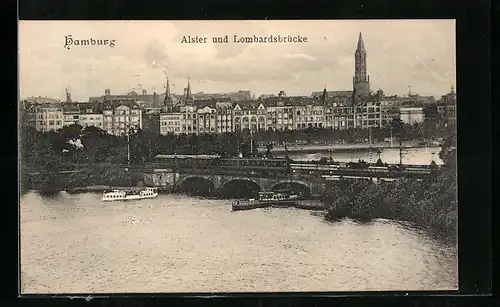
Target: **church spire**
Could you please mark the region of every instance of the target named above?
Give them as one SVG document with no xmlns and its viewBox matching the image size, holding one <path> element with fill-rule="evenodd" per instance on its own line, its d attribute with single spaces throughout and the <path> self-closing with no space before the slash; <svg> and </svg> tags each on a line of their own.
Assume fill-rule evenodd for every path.
<svg viewBox="0 0 500 307">
<path fill-rule="evenodd" d="M 172 102 L 171 98 L 170 87 L 168 76 L 167 78 L 167 82 L 165 87 L 166 89 L 164 103 L 164 105 L 166 105 Z"/>
<path fill-rule="evenodd" d="M 326 102 L 328 98 L 328 92 L 327 94 L 326 83 L 324 89 L 324 90 L 321 97 L 321 101 L 324 103 L 326 103 Z"/>
<path fill-rule="evenodd" d="M 364 46 L 363 37 L 362 39 L 362 34 L 360 31 L 358 39 L 357 47 L 356 51 L 362 52 L 366 52 Z"/>
<path fill-rule="evenodd" d="M 185 101 L 188 102 L 192 102 L 194 100 L 193 97 L 191 90 L 190 81 L 190 77 L 188 77 L 188 81 L 187 88 L 185 90 Z"/>
<path fill-rule="evenodd" d="M 66 95 L 66 101 L 67 103 L 71 103 L 72 101 L 71 97 L 71 93 L 69 92 L 67 88 L 65 89 Z"/>
<path fill-rule="evenodd" d="M 353 89 L 356 95 L 366 95 L 370 93 L 369 81 L 369 77 L 367 73 L 367 59 L 366 61 L 367 54 L 365 49 L 363 40 L 361 32 L 359 34 L 357 46 L 355 53 L 355 73 L 353 79 Z"/>
</svg>

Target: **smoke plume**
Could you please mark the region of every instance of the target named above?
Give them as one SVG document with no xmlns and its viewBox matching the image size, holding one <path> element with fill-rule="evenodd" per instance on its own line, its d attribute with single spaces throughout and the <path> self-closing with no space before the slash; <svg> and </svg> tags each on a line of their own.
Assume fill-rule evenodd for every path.
<svg viewBox="0 0 500 307">
<path fill-rule="evenodd" d="M 167 76 L 168 58 L 166 50 L 163 44 L 158 41 L 152 40 L 148 45 L 145 51 L 145 58 L 147 63 L 153 68 L 157 68 L 161 69 L 166 78 Z"/>
</svg>

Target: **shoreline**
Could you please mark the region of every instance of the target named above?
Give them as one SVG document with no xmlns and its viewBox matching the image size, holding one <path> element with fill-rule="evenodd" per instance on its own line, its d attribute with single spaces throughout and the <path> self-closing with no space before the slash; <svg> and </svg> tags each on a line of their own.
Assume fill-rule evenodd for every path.
<svg viewBox="0 0 500 307">
<path fill-rule="evenodd" d="M 97 185 L 90 185 L 92 186 L 87 186 L 68 188 L 56 189 L 48 189 L 45 191 L 52 192 L 59 192 L 76 193 L 74 194 L 81 193 L 101 193 L 105 190 L 115 190 L 113 189 L 122 190 L 140 190 L 148 186 L 119 186 Z M 157 187 L 159 192 L 170 192 L 170 189 L 167 187 Z M 28 189 L 31 191 L 44 192 L 44 189 Z"/>
<path fill-rule="evenodd" d="M 378 216 L 370 218 L 360 218 L 347 216 L 339 217 L 328 217 L 328 210 L 324 217 L 325 221 L 332 224 L 346 220 L 354 222 L 361 225 L 367 224 L 379 221 L 385 221 L 397 224 L 405 228 L 409 228 L 420 231 L 429 235 L 443 243 L 452 245 L 457 244 L 458 240 L 458 236 L 455 228 L 453 232 L 449 229 L 445 230 L 436 228 L 429 225 L 420 224 L 416 222 L 405 219 L 398 218 L 396 217 Z"/>
</svg>

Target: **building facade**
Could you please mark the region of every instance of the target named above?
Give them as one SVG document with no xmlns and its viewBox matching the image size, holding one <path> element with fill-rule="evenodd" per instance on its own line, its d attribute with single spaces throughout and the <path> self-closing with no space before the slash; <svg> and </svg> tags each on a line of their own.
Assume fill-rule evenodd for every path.
<svg viewBox="0 0 500 307">
<path fill-rule="evenodd" d="M 142 123 L 143 127 L 142 128 L 144 131 L 148 131 L 154 133 L 160 134 L 161 133 L 160 126 L 160 114 L 161 114 L 163 110 L 161 109 L 144 109 L 142 112 Z"/>
<path fill-rule="evenodd" d="M 185 128 L 183 118 L 185 114 L 178 112 L 173 112 L 169 113 L 163 113 L 159 114 L 159 119 L 160 123 L 159 127 L 161 135 L 173 134 L 177 135 L 183 133 L 187 133 L 183 131 Z"/>
<path fill-rule="evenodd" d="M 382 113 L 381 108 L 379 102 L 369 102 L 364 105 L 358 105 L 353 108 L 353 127 L 362 129 L 367 128 L 382 127 Z"/>
<path fill-rule="evenodd" d="M 220 133 L 225 133 L 232 132 L 233 130 L 233 118 L 232 105 L 231 101 L 225 101 L 223 102 L 216 102 L 215 107 L 216 107 L 217 125 L 217 132 Z"/>
<path fill-rule="evenodd" d="M 424 107 L 401 107 L 400 110 L 400 118 L 403 123 L 410 124 L 420 123 L 424 122 L 425 118 L 425 111 Z"/>
<path fill-rule="evenodd" d="M 41 105 L 31 105 L 25 112 L 25 120 L 27 125 L 32 127 L 41 132 L 56 131 L 62 128 L 64 124 L 64 115 L 62 106 L 59 104 L 49 103 L 45 103 Z"/>
<path fill-rule="evenodd" d="M 73 124 L 79 124 L 80 120 L 80 109 L 78 105 L 76 104 L 67 104 L 62 106 L 63 110 L 63 114 L 64 120 L 63 125 L 65 126 L 69 126 Z"/>
<path fill-rule="evenodd" d="M 125 135 L 131 129 L 142 129 L 142 110 L 138 104 L 132 101 L 109 101 L 103 103 L 103 129 L 109 134 L 120 136 Z"/>
<path fill-rule="evenodd" d="M 217 125 L 218 123 L 216 114 L 216 110 L 215 106 L 205 105 L 197 110 L 198 124 L 198 125 L 197 129 L 198 133 L 217 133 Z"/>
<path fill-rule="evenodd" d="M 382 126 L 386 126 L 387 125 L 395 118 L 400 118 L 400 102 L 396 99 L 385 99 L 381 101 L 380 100 L 380 105 L 382 113 L 381 115 L 382 117 Z"/>
<path fill-rule="evenodd" d="M 103 118 L 103 114 L 95 113 L 83 113 L 79 115 L 79 123 L 83 128 L 92 126 L 101 129 L 103 129 L 104 122 Z"/>
<path fill-rule="evenodd" d="M 192 133 L 197 134 L 198 132 L 198 118 L 197 107 L 193 105 L 185 105 L 178 108 L 180 113 L 183 114 L 182 123 L 182 131 L 184 131 L 184 133 L 190 134 Z"/>
<path fill-rule="evenodd" d="M 325 121 L 324 106 L 320 101 L 313 99 L 300 99 L 292 104 L 294 105 L 293 114 L 294 124 L 292 129 L 300 130 L 310 128 L 325 128 Z"/>
<path fill-rule="evenodd" d="M 262 101 L 242 101 L 234 104 L 233 111 L 233 131 L 252 130 L 250 131 L 266 130 L 266 123 L 269 119 L 266 116 L 266 108 Z"/>
<path fill-rule="evenodd" d="M 441 121 L 444 126 L 452 125 L 456 125 L 456 94 L 453 85 L 450 92 L 442 96 L 440 100 L 436 103 L 437 107 L 437 112 L 439 117 Z"/>
<path fill-rule="evenodd" d="M 77 124 L 86 127 L 93 126 L 98 128 L 103 129 L 103 115 L 94 104 L 84 103 L 78 103 L 66 102 L 68 103 L 62 104 L 64 121 L 63 126 L 69 126 L 73 124 Z"/>
<path fill-rule="evenodd" d="M 294 107 L 290 100 L 279 99 L 279 100 L 270 102 L 267 108 L 262 104 L 261 110 L 267 113 L 266 122 L 267 120 L 267 129 L 277 131 L 290 130 L 294 130 Z"/>
<path fill-rule="evenodd" d="M 353 107 L 346 105 L 339 105 L 336 103 L 332 102 L 329 104 L 325 105 L 324 111 L 325 117 L 325 128 L 329 128 L 335 130 L 344 130 L 349 128 L 350 123 L 352 127 L 352 122 L 354 117 L 353 114 Z"/>
</svg>

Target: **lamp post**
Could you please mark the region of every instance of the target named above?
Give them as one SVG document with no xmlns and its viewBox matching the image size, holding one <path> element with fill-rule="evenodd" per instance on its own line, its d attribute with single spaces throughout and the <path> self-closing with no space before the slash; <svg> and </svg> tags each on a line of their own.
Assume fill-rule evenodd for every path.
<svg viewBox="0 0 500 307">
<path fill-rule="evenodd" d="M 372 147 L 371 132 L 371 125 L 369 128 L 369 163 L 373 162 L 372 161 Z"/>
<path fill-rule="evenodd" d="M 393 146 L 393 140 L 392 125 L 390 128 L 390 135 L 391 149 Z"/>
<path fill-rule="evenodd" d="M 403 156 L 402 147 L 402 142 L 400 137 L 399 142 L 399 152 L 400 160 L 399 165 L 402 166 L 402 160 Z"/>
<path fill-rule="evenodd" d="M 251 125 L 250 126 L 250 156 L 253 156 L 253 129 Z"/>
<path fill-rule="evenodd" d="M 127 167 L 128 165 L 127 171 L 130 167 L 130 126 L 128 125 L 126 126 L 127 142 Z"/>
</svg>

